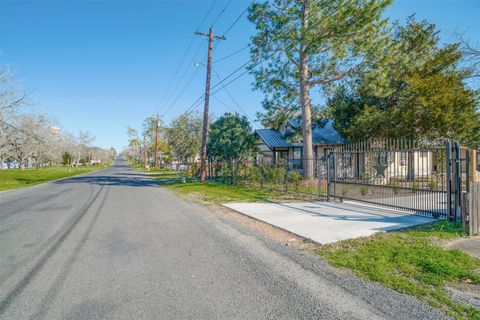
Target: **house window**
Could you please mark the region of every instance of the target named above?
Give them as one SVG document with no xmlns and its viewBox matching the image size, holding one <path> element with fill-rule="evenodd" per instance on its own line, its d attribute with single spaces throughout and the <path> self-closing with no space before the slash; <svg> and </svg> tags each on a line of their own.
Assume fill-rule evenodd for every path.
<svg viewBox="0 0 480 320">
<path fill-rule="evenodd" d="M 302 159 L 303 155 L 302 148 L 300 147 L 294 147 L 293 150 L 293 157 L 292 164 L 293 170 L 302 170 L 303 168 L 303 163 Z"/>
<path fill-rule="evenodd" d="M 388 163 L 388 153 L 383 151 L 379 152 L 378 152 L 376 160 L 378 165 L 387 165 Z"/>
<path fill-rule="evenodd" d="M 279 151 L 279 159 L 286 160 L 288 159 L 288 151 Z"/>
<path fill-rule="evenodd" d="M 293 150 L 293 158 L 294 160 L 298 160 L 302 159 L 302 148 L 300 147 L 295 147 Z"/>
</svg>

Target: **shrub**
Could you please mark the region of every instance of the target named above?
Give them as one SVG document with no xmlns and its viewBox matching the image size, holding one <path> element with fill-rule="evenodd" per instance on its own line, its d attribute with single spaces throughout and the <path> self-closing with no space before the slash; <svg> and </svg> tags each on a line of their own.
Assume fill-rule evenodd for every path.
<svg viewBox="0 0 480 320">
<path fill-rule="evenodd" d="M 301 177 L 298 172 L 294 171 L 293 171 L 289 173 L 288 178 L 288 182 L 294 186 L 295 193 L 296 192 L 300 191 L 299 190 L 300 183 L 301 179 Z"/>
<path fill-rule="evenodd" d="M 419 189 L 420 187 L 420 186 L 419 182 L 415 181 L 412 183 L 412 188 L 415 189 Z M 417 192 L 415 191 L 417 190 L 412 190 L 413 193 Z"/>
<path fill-rule="evenodd" d="M 432 179 L 431 178 L 428 182 L 428 186 L 429 190 L 437 190 L 437 181 Z"/>
</svg>

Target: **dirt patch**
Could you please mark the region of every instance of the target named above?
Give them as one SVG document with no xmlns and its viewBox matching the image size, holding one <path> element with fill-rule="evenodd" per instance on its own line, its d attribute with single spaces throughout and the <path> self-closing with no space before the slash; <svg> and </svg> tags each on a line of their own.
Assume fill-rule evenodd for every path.
<svg viewBox="0 0 480 320">
<path fill-rule="evenodd" d="M 321 246 L 309 239 L 306 239 L 284 230 L 273 226 L 267 223 L 260 221 L 218 204 L 213 204 L 203 200 L 200 193 L 191 192 L 187 196 L 186 194 L 176 193 L 177 195 L 194 202 L 210 207 L 215 211 L 226 215 L 230 218 L 248 227 L 258 231 L 269 238 L 287 246 L 291 246 L 303 252 L 312 252 Z M 288 200 L 283 200 L 282 202 L 288 202 Z M 272 203 L 277 201 L 268 201 Z"/>
<path fill-rule="evenodd" d="M 287 246 L 291 246 L 305 252 L 310 252 L 319 247 L 319 245 L 313 242 L 309 239 L 303 238 L 284 230 L 278 228 L 266 223 L 252 218 L 239 213 L 231 209 L 224 207 L 220 205 L 210 205 L 215 211 L 220 212 L 228 216 L 241 224 L 260 232 L 269 238 L 276 241 L 281 243 Z"/>
<path fill-rule="evenodd" d="M 456 239 L 443 243 L 443 246 L 448 249 L 459 249 L 476 258 L 480 258 L 480 237 L 470 237 L 466 238 L 460 238 Z"/>
<path fill-rule="evenodd" d="M 457 283 L 447 286 L 446 289 L 448 295 L 453 301 L 459 304 L 463 304 L 477 308 L 480 308 L 480 286 L 468 283 Z"/>
</svg>

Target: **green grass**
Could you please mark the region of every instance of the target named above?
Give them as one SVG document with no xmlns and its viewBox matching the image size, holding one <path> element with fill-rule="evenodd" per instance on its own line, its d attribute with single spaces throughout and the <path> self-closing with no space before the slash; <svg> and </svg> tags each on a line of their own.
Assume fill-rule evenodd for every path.
<svg viewBox="0 0 480 320">
<path fill-rule="evenodd" d="M 415 228 L 402 232 L 381 233 L 373 236 L 344 241 L 323 246 L 317 249 L 317 253 L 335 266 L 351 269 L 359 276 L 365 279 L 382 283 L 388 287 L 417 297 L 433 306 L 441 309 L 448 315 L 458 319 L 480 319 L 480 310 L 476 308 L 457 304 L 450 299 L 445 291 L 445 284 L 457 282 L 471 283 L 476 285 L 480 285 L 480 274 L 474 271 L 480 267 L 480 261 L 457 249 L 448 250 L 441 247 L 439 242 L 462 236 L 461 225 L 447 222 L 438 222 L 433 225 Z"/>
<path fill-rule="evenodd" d="M 80 168 L 70 167 L 44 168 L 38 169 L 27 169 L 23 170 L 17 169 L 0 170 L 0 191 L 19 188 L 27 186 L 30 186 L 46 182 L 90 172 L 107 167 L 108 166 L 94 166 L 90 167 L 78 167 Z"/>
<path fill-rule="evenodd" d="M 133 170 L 141 172 L 156 174 L 162 174 L 166 175 L 169 174 L 173 176 L 175 176 L 176 173 L 175 170 L 168 168 L 157 168 L 151 167 L 148 169 L 147 169 L 142 165 L 144 164 L 138 164 L 131 162 L 129 162 L 130 165 Z"/>
<path fill-rule="evenodd" d="M 223 203 L 237 201 L 244 201 L 252 202 L 263 201 L 268 197 L 275 196 L 279 196 L 279 194 L 275 192 L 262 190 L 255 188 L 243 187 L 236 185 L 231 185 L 214 182 L 207 182 L 203 184 L 196 182 L 192 182 L 182 183 L 177 180 L 166 180 L 160 182 L 166 187 L 171 190 L 180 194 L 186 195 L 211 203 Z"/>
<path fill-rule="evenodd" d="M 152 174 L 153 177 L 161 179 L 177 179 L 181 178 L 181 174 L 180 173 L 170 172 L 162 172 L 158 173 Z"/>
</svg>

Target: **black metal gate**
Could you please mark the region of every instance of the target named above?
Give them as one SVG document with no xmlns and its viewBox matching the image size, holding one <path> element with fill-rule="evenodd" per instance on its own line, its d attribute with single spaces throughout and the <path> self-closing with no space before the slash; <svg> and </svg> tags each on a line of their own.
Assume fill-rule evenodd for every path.
<svg viewBox="0 0 480 320">
<path fill-rule="evenodd" d="M 389 207 L 424 215 L 436 217 L 453 219 L 459 217 L 462 203 L 462 191 L 466 191 L 466 184 L 461 181 L 468 181 L 468 167 L 468 159 L 462 158 L 462 151 L 458 142 L 442 142 L 374 139 L 364 142 L 345 145 L 341 150 L 331 151 L 327 161 L 327 194 L 329 198 L 344 199 L 365 202 L 374 205 Z"/>
</svg>

